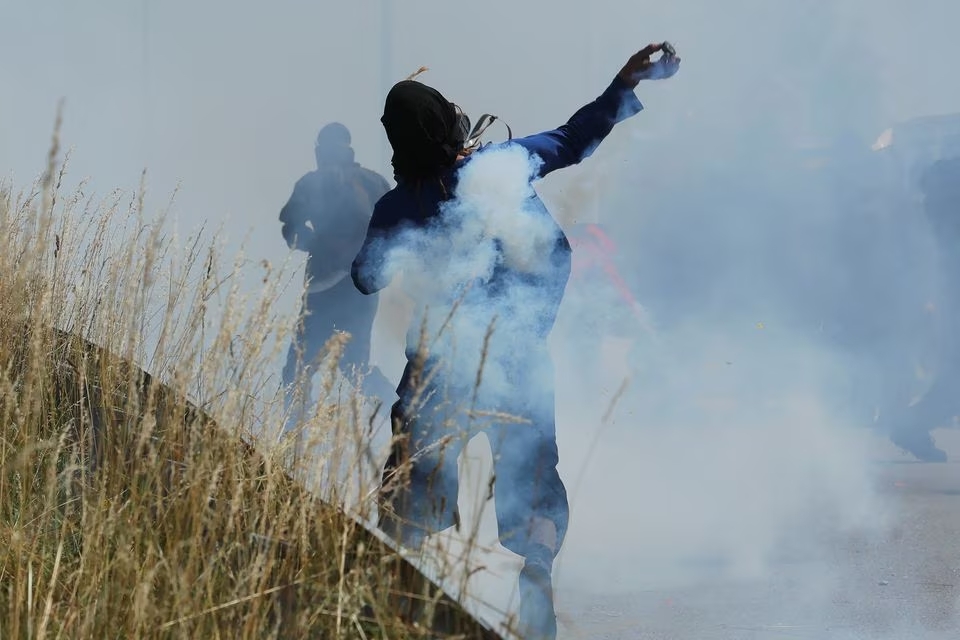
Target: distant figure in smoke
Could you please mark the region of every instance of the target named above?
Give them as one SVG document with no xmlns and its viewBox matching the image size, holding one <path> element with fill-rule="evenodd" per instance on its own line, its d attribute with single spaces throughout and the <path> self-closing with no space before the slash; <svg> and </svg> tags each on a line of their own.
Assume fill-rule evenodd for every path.
<svg viewBox="0 0 960 640">
<path fill-rule="evenodd" d="M 586 326 L 581 326 L 581 330 L 590 338 L 597 339 L 605 335 L 610 335 L 625 338 L 635 338 L 642 332 L 652 332 L 649 317 L 634 295 L 630 285 L 621 270 L 620 249 L 603 224 L 596 223 L 579 223 L 568 229 L 568 235 L 573 251 L 572 271 L 568 291 L 574 288 L 583 299 L 580 305 L 593 317 L 582 319 Z"/>
<path fill-rule="evenodd" d="M 355 163 L 349 130 L 339 122 L 323 126 L 317 137 L 315 148 L 317 168 L 299 179 L 289 200 L 281 210 L 282 233 L 289 247 L 307 252 L 309 256 L 305 271 L 306 294 L 303 300 L 302 315 L 283 372 L 288 405 L 294 396 L 295 383 L 304 383 L 303 406 L 309 401 L 309 386 L 324 344 L 337 331 L 347 331 L 351 335 L 338 364 L 353 382 L 362 374 L 362 393 L 385 404 L 393 402 L 395 395 L 393 387 L 377 367 L 368 372 L 372 327 L 378 305 L 378 296 L 361 296 L 349 277 L 352 260 L 361 246 L 376 201 L 391 188 L 384 177 Z"/>
<path fill-rule="evenodd" d="M 363 247 L 352 265 L 356 287 L 368 294 L 382 289 L 401 268 L 405 279 L 415 263 L 425 271 L 421 289 L 413 292 L 425 323 L 414 322 L 408 333 L 405 368 L 392 412 L 395 446 L 384 468 L 379 526 L 408 546 L 420 546 L 425 535 L 459 524 L 457 458 L 471 432 L 462 415 L 447 402 L 462 406 L 478 398 L 485 408 L 527 419 L 528 425 L 497 421 L 484 428 L 494 453 L 496 510 L 501 544 L 526 559 L 520 575 L 520 620 L 524 638 L 555 638 L 556 626 L 552 592 L 552 567 L 568 526 L 567 494 L 557 469 L 552 366 L 546 346 L 571 268 L 571 245 L 531 186 L 531 181 L 584 160 L 617 124 L 643 109 L 633 91 L 640 80 L 668 78 L 678 71 L 680 58 L 666 54 L 651 62 L 663 45 L 650 45 L 632 56 L 605 91 L 556 130 L 478 148 L 469 141 L 469 120 L 436 90 L 411 79 L 394 85 L 386 99 L 382 122 L 391 145 L 397 186 L 377 203 Z M 510 176 L 518 157 L 525 167 L 519 186 Z M 444 342 L 441 335 L 451 323 L 455 336 Z M 491 336 L 484 332 L 489 320 L 494 324 Z M 455 341 L 456 354 L 445 351 Z"/>
<path fill-rule="evenodd" d="M 936 337 L 940 363 L 932 386 L 920 400 L 908 408 L 894 412 L 888 422 L 892 442 L 922 460 L 932 462 L 946 462 L 947 454 L 936 445 L 930 431 L 936 428 L 952 426 L 956 418 L 960 416 L 960 328 L 957 323 L 960 316 L 960 157 L 938 160 L 926 170 L 921 179 L 921 187 L 924 197 L 924 206 L 938 249 L 940 296 L 934 310 L 938 327 Z"/>
</svg>

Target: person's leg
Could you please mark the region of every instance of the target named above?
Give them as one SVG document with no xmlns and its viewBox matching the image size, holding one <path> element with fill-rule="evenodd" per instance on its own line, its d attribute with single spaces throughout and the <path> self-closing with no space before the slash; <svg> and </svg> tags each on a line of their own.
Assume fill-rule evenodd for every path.
<svg viewBox="0 0 960 640">
<path fill-rule="evenodd" d="M 553 604 L 552 577 L 553 562 L 561 547 L 567 530 L 569 511 L 566 491 L 556 467 L 558 459 L 555 438 L 532 425 L 510 425 L 499 428 L 500 435 L 494 439 L 499 443 L 495 455 L 495 500 L 501 544 L 525 559 L 519 577 L 520 598 L 519 621 L 525 638 L 554 638 L 556 634 L 556 617 Z"/>
<path fill-rule="evenodd" d="M 297 400 L 302 410 L 304 394 L 310 383 L 304 384 L 305 364 L 308 360 L 311 346 L 308 342 L 308 329 L 307 325 L 310 312 L 309 306 L 309 298 L 305 295 L 302 300 L 300 313 L 296 321 L 296 325 L 282 373 L 282 381 L 285 398 L 285 410 L 289 412 L 293 403 Z"/>
<path fill-rule="evenodd" d="M 341 370 L 345 372 L 352 384 L 356 385 L 357 380 L 361 380 L 360 389 L 361 393 L 370 399 L 378 401 L 385 407 L 390 405 L 397 399 L 396 388 L 379 368 L 370 366 L 370 357 L 372 337 L 372 329 L 376 307 L 367 305 L 363 308 L 357 308 L 353 317 L 339 323 L 337 329 L 341 328 L 351 334 L 340 361 Z"/>
<path fill-rule="evenodd" d="M 925 462 L 946 462 L 948 457 L 945 451 L 937 447 L 931 431 L 939 427 L 951 426 L 958 409 L 957 377 L 948 374 L 938 378 L 923 398 L 915 404 L 898 411 L 887 421 L 889 438 L 893 444 Z"/>
<path fill-rule="evenodd" d="M 896 446 L 911 454 L 923 462 L 947 462 L 947 453 L 938 447 L 929 429 L 908 425 L 897 425 L 889 434 L 890 441 Z"/>
<path fill-rule="evenodd" d="M 333 325 L 327 313 L 326 305 L 323 297 L 317 294 L 307 294 L 304 298 L 301 313 L 282 374 L 282 380 L 284 387 L 286 420 L 285 431 L 293 430 L 301 421 L 312 401 L 311 384 L 323 349 L 333 332 Z"/>
<path fill-rule="evenodd" d="M 288 395 L 291 387 L 302 373 L 303 354 L 305 347 L 304 342 L 307 316 L 309 312 L 308 305 L 308 297 L 304 296 L 301 300 L 300 312 L 297 318 L 293 337 L 289 348 L 285 365 L 282 371 L 282 383 Z"/>
<path fill-rule="evenodd" d="M 531 420 L 531 424 L 512 424 L 500 425 L 489 432 L 494 461 L 495 485 L 495 500 L 500 542 L 508 549 L 524 558 L 524 565 L 519 576 L 520 598 L 519 622 L 525 638 L 555 638 L 557 629 L 553 604 L 552 575 L 553 562 L 561 547 L 568 527 L 569 507 L 566 491 L 557 468 L 559 462 L 553 405 L 553 392 L 538 378 L 536 397 L 528 398 L 523 407 L 513 412 Z"/>
<path fill-rule="evenodd" d="M 370 366 L 370 349 L 373 336 L 373 324 L 377 311 L 377 296 L 365 296 L 358 298 L 356 292 L 350 292 L 338 309 L 338 318 L 335 324 L 337 329 L 348 332 L 351 336 L 340 358 L 340 367 L 354 386 L 360 379 L 360 392 L 368 398 L 380 401 L 383 406 L 390 406 L 397 398 L 396 387 L 379 368 Z"/>
<path fill-rule="evenodd" d="M 435 387 L 418 394 L 413 384 L 413 365 L 408 363 L 402 378 L 400 399 L 394 404 L 391 413 L 393 440 L 390 454 L 384 466 L 379 497 L 379 527 L 398 542 L 412 549 L 419 549 L 426 536 L 458 524 L 459 518 L 457 503 L 459 489 L 457 460 L 466 437 L 450 425 L 459 423 L 452 414 L 457 408 L 442 399 Z"/>
</svg>

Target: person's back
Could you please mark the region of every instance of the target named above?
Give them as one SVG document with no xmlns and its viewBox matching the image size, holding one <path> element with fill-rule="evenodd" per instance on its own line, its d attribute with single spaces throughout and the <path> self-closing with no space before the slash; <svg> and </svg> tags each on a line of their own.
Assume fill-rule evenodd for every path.
<svg viewBox="0 0 960 640">
<path fill-rule="evenodd" d="M 510 369 L 515 351 L 510 342 L 519 341 L 529 348 L 544 346 L 554 322 L 570 270 L 570 247 L 564 234 L 531 188 L 517 187 L 507 207 L 512 218 L 509 224 L 486 215 L 482 191 L 489 186 L 489 171 L 506 180 L 504 167 L 513 162 L 516 183 L 527 182 L 525 151 L 506 145 L 499 147 L 490 146 L 462 160 L 437 181 L 414 184 L 402 181 L 378 203 L 379 224 L 393 217 L 392 223 L 405 229 L 406 246 L 387 258 L 387 268 L 403 269 L 405 288 L 417 306 L 407 337 L 407 355 L 412 361 L 424 337 L 430 341 L 431 356 L 457 366 L 457 379 L 448 381 L 472 386 L 488 329 L 496 317 L 495 340 L 486 340 L 488 366 Z M 492 386 L 509 372 L 491 370 L 486 384 Z M 537 250 L 531 255 L 528 250 L 535 245 Z M 459 350 L 455 359 L 451 350 Z"/>
<path fill-rule="evenodd" d="M 627 118 L 643 108 L 636 102 L 622 105 L 621 100 L 636 99 L 632 92 L 615 85 L 593 104 L 573 116 L 568 124 L 552 132 L 487 146 L 461 158 L 427 180 L 398 180 L 398 185 L 378 202 L 365 245 L 354 264 L 354 279 L 360 291 L 375 292 L 397 272 L 403 271 L 407 289 L 420 308 L 408 335 L 407 355 L 411 360 L 420 346 L 424 326 L 434 355 L 440 326 L 463 351 L 463 338 L 471 340 L 470 348 L 492 348 L 483 336 L 495 316 L 497 336 L 510 335 L 501 355 L 509 360 L 515 342 L 543 348 L 554 323 L 571 269 L 571 249 L 567 238 L 532 187 L 533 182 L 558 169 L 580 163 L 619 120 Z M 464 323 L 461 337 L 456 337 L 457 320 L 448 321 L 447 312 L 453 308 Z M 464 367 L 464 378 L 474 379 L 476 369 Z M 427 308 L 432 309 L 425 325 L 420 322 Z M 497 197 L 489 198 L 490 185 L 496 185 Z"/>
<path fill-rule="evenodd" d="M 317 138 L 315 150 L 317 168 L 300 178 L 280 214 L 283 236 L 290 248 L 307 252 L 303 314 L 283 372 L 283 382 L 291 394 L 298 377 L 305 375 L 300 381 L 308 385 L 325 343 L 337 331 L 349 332 L 350 338 L 341 357 L 340 364 L 347 374 L 353 367 L 365 371 L 369 363 L 372 328 L 379 299 L 360 295 L 349 277 L 352 260 L 362 245 L 375 203 L 390 188 L 384 177 L 355 163 L 349 132 L 342 124 L 333 123 L 323 128 Z M 392 387 L 379 370 L 375 369 L 363 378 L 363 393 L 389 403 L 394 393 Z M 308 388 L 303 397 L 310 397 Z"/>
</svg>

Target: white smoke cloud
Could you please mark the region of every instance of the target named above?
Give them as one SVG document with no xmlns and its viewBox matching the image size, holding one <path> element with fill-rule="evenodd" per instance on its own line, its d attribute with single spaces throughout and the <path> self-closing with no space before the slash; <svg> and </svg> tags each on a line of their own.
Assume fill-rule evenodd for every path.
<svg viewBox="0 0 960 640">
<path fill-rule="evenodd" d="M 515 144 L 479 152 L 459 171 L 454 198 L 442 203 L 440 214 L 424 227 L 405 226 L 389 243 L 383 271 L 392 276 L 402 275 L 405 293 L 422 305 L 425 316 L 415 316 L 409 327 L 408 344 L 416 348 L 424 331 L 430 355 L 443 361 L 453 379 L 472 384 L 484 358 L 480 395 L 495 406 L 514 384 L 510 374 L 524 360 L 524 349 L 542 341 L 542 319 L 535 310 L 552 307 L 551 294 L 513 278 L 502 291 L 491 292 L 485 288 L 500 268 L 523 276 L 552 276 L 548 256 L 560 237 L 557 225 L 536 206 L 530 181 L 537 171 L 539 161 Z M 530 380 L 529 384 L 550 383 Z"/>
</svg>

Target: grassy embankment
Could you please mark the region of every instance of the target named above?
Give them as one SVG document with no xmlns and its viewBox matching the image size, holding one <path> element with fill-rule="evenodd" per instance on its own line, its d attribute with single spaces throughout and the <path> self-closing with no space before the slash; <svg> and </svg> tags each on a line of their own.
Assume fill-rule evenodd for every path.
<svg viewBox="0 0 960 640">
<path fill-rule="evenodd" d="M 126 201 L 117 193 L 99 202 L 83 201 L 82 190 L 64 194 L 55 135 L 45 176 L 33 190 L 18 193 L 7 184 L 0 191 L 0 638 L 269 637 L 358 638 L 493 637 L 352 517 L 306 490 L 290 465 L 290 443 L 263 435 L 283 420 L 272 363 L 288 338 L 290 321 L 275 314 L 280 287 L 274 271 L 264 264 L 263 290 L 252 300 L 220 272 L 216 247 L 172 240 L 145 215 L 142 191 Z M 336 474 L 363 458 L 357 443 L 363 432 L 358 399 L 336 403 L 324 398 L 304 425 L 307 440 L 325 440 L 329 468 Z M 443 633 L 427 633 L 425 624 L 411 624 L 403 614 L 404 593 L 422 601 L 424 613 Z"/>
</svg>

